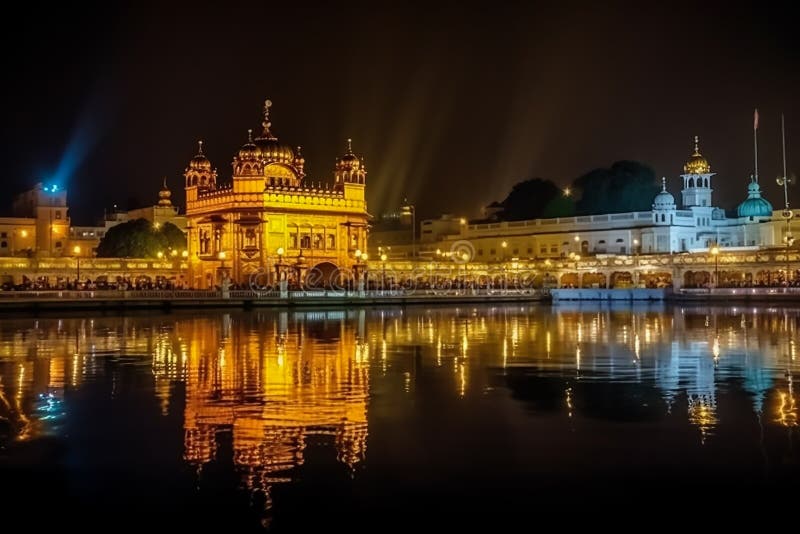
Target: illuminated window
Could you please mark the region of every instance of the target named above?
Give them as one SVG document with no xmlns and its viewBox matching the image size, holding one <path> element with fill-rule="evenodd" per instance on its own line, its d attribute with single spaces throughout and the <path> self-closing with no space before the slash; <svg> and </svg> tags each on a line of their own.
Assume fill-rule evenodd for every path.
<svg viewBox="0 0 800 534">
<path fill-rule="evenodd" d="M 328 241 L 328 245 L 327 245 L 329 249 L 335 249 L 336 243 L 336 239 L 334 234 L 329 234 L 327 237 Z"/>
</svg>

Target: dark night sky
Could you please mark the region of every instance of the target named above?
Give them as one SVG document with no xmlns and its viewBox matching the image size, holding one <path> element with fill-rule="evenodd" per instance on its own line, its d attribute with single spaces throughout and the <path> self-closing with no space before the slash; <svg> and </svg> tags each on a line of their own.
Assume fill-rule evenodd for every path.
<svg viewBox="0 0 800 534">
<path fill-rule="evenodd" d="M 153 202 L 164 174 L 182 205 L 182 171 L 196 151 L 196 139 L 204 139 L 210 160 L 227 179 L 232 157 L 246 139 L 246 128 L 259 128 L 262 100 L 273 99 L 273 130 L 282 141 L 303 145 L 310 180 L 327 180 L 348 136 L 367 159 L 370 211 L 376 215 L 407 197 L 416 203 L 420 216 L 449 212 L 474 216 L 490 200 L 503 198 L 513 182 L 538 175 L 565 185 L 585 171 L 626 158 L 649 163 L 677 195 L 681 168 L 696 133 L 715 172 L 716 203 L 730 209 L 744 197 L 752 163 L 752 111 L 760 108 L 760 171 L 767 198 L 779 206 L 782 196 L 774 180 L 780 168 L 779 112 L 786 112 L 790 169 L 800 170 L 799 55 L 791 18 L 780 5 L 761 2 L 759 6 L 710 2 L 702 6 L 669 2 L 650 7 L 631 2 L 607 6 L 576 3 L 488 3 L 468 9 L 464 3 L 371 5 L 357 2 L 318 4 L 294 2 L 224 3 L 225 10 L 211 10 L 198 2 L 184 5 L 116 7 L 110 1 L 99 7 L 27 7 L 0 22 L 6 59 L 3 92 L 2 150 L 6 166 L 1 206 L 10 204 L 11 195 L 43 179 L 68 187 L 73 219 L 87 222 L 114 203 Z M 793 199 L 800 206 L 800 191 L 795 187 Z"/>
</svg>

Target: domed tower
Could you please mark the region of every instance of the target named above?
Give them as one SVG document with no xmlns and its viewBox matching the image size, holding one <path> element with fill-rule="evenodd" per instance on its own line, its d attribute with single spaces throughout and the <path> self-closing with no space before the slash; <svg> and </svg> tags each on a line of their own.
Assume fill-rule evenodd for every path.
<svg viewBox="0 0 800 534">
<path fill-rule="evenodd" d="M 216 189 L 216 184 L 217 174 L 216 170 L 212 170 L 211 161 L 203 154 L 203 142 L 201 139 L 198 143 L 198 153 L 190 161 L 188 166 L 185 170 L 184 175 L 186 182 L 185 186 L 187 190 L 192 189 L 199 192 L 209 191 Z"/>
<path fill-rule="evenodd" d="M 270 109 L 272 105 L 271 100 L 267 99 L 264 105 L 264 116 L 262 124 L 263 130 L 261 135 L 254 140 L 263 169 L 263 173 L 267 187 L 279 187 L 283 186 L 300 187 L 304 173 L 296 167 L 296 156 L 291 146 L 280 142 L 271 130 Z"/>
<path fill-rule="evenodd" d="M 167 185 L 166 177 L 164 177 L 163 182 L 162 188 L 159 192 L 158 197 L 159 195 L 158 207 L 172 207 L 171 196 L 171 192 Z"/>
<path fill-rule="evenodd" d="M 761 222 L 762 220 L 771 218 L 773 211 L 771 203 L 762 197 L 759 185 L 755 178 L 751 176 L 751 181 L 748 187 L 748 197 L 737 207 L 737 216 L 747 218 L 747 222 Z"/>
<path fill-rule="evenodd" d="M 674 215 L 677 208 L 675 203 L 675 199 L 673 195 L 666 190 L 666 178 L 662 176 L 662 191 L 657 194 L 652 205 L 653 213 L 654 223 L 658 225 L 667 225 L 672 224 Z"/>
<path fill-rule="evenodd" d="M 233 174 L 234 178 L 243 177 L 259 177 L 263 175 L 263 165 L 260 156 L 260 152 L 252 137 L 252 129 L 248 129 L 248 140 L 239 151 L 233 160 Z"/>
<path fill-rule="evenodd" d="M 711 178 L 715 173 L 711 173 L 711 168 L 709 162 L 699 153 L 699 139 L 696 135 L 694 138 L 694 151 L 687 161 L 684 167 L 683 181 L 682 202 L 684 208 L 695 206 L 711 206 L 711 195 L 713 190 L 711 188 Z"/>
<path fill-rule="evenodd" d="M 348 139 L 347 152 L 341 157 L 337 159 L 335 167 L 335 179 L 334 183 L 335 187 L 339 189 L 343 188 L 344 184 L 357 184 L 363 186 L 365 185 L 366 171 L 365 164 L 352 152 L 352 140 Z"/>
</svg>

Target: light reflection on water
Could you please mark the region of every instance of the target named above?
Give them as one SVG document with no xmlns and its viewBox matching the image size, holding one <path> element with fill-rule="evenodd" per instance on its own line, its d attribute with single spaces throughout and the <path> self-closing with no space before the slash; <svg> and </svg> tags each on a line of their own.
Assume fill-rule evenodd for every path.
<svg viewBox="0 0 800 534">
<path fill-rule="evenodd" d="M 165 451 L 167 466 L 188 465 L 201 492 L 207 470 L 223 457 L 241 485 L 254 495 L 263 520 L 268 525 L 276 486 L 291 484 L 313 450 L 331 450 L 337 463 L 357 485 L 363 465 L 390 478 L 394 470 L 415 470 L 414 452 L 402 453 L 410 442 L 388 437 L 399 430 L 433 443 L 425 453 L 445 464 L 458 460 L 446 457 L 423 422 L 434 416 L 455 421 L 467 414 L 460 431 L 480 435 L 485 426 L 506 415 L 509 440 L 525 442 L 538 424 L 564 421 L 549 430 L 568 443 L 583 421 L 622 421 L 635 431 L 642 421 L 667 426 L 687 423 L 697 446 L 730 445 L 718 432 L 754 424 L 764 427 L 786 427 L 790 447 L 799 420 L 793 381 L 798 370 L 796 339 L 800 312 L 796 309 L 563 306 L 488 306 L 309 311 L 207 312 L 189 314 L 5 319 L 0 323 L 0 414 L 7 423 L 0 439 L 11 446 L 49 436 L 70 443 L 71 409 L 81 413 L 80 424 L 103 425 L 100 414 L 93 420 L 94 405 L 125 398 L 149 425 L 159 417 L 182 432 L 181 449 Z M 539 472 L 540 459 L 520 458 L 520 473 Z M 127 462 L 130 451 L 121 448 L 116 463 Z M 525 407 L 524 419 L 518 419 L 518 406 Z M 123 428 L 114 439 L 128 439 Z M 484 451 L 467 452 L 478 458 Z"/>
</svg>

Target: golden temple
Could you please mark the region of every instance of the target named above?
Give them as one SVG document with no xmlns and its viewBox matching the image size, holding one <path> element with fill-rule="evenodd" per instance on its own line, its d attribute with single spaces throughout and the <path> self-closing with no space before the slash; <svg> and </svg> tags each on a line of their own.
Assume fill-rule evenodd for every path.
<svg viewBox="0 0 800 534">
<path fill-rule="evenodd" d="M 272 280 L 280 276 L 303 280 L 310 268 L 317 271 L 317 279 L 324 283 L 333 282 L 340 268 L 351 268 L 357 261 L 356 251 L 366 250 L 368 216 L 365 195 L 366 170 L 363 159 L 355 155 L 349 138 L 346 153 L 336 161 L 333 184 L 306 181 L 305 160 L 300 149 L 280 142 L 273 132 L 270 116 L 271 100 L 266 100 L 263 112 L 262 133 L 256 137 L 249 130 L 248 139 L 232 160 L 232 181 L 220 184 L 216 170 L 203 152 L 202 144 L 184 172 L 185 181 L 190 281 L 194 288 L 218 287 L 225 278 L 239 284 L 247 284 L 256 276 Z"/>
</svg>

